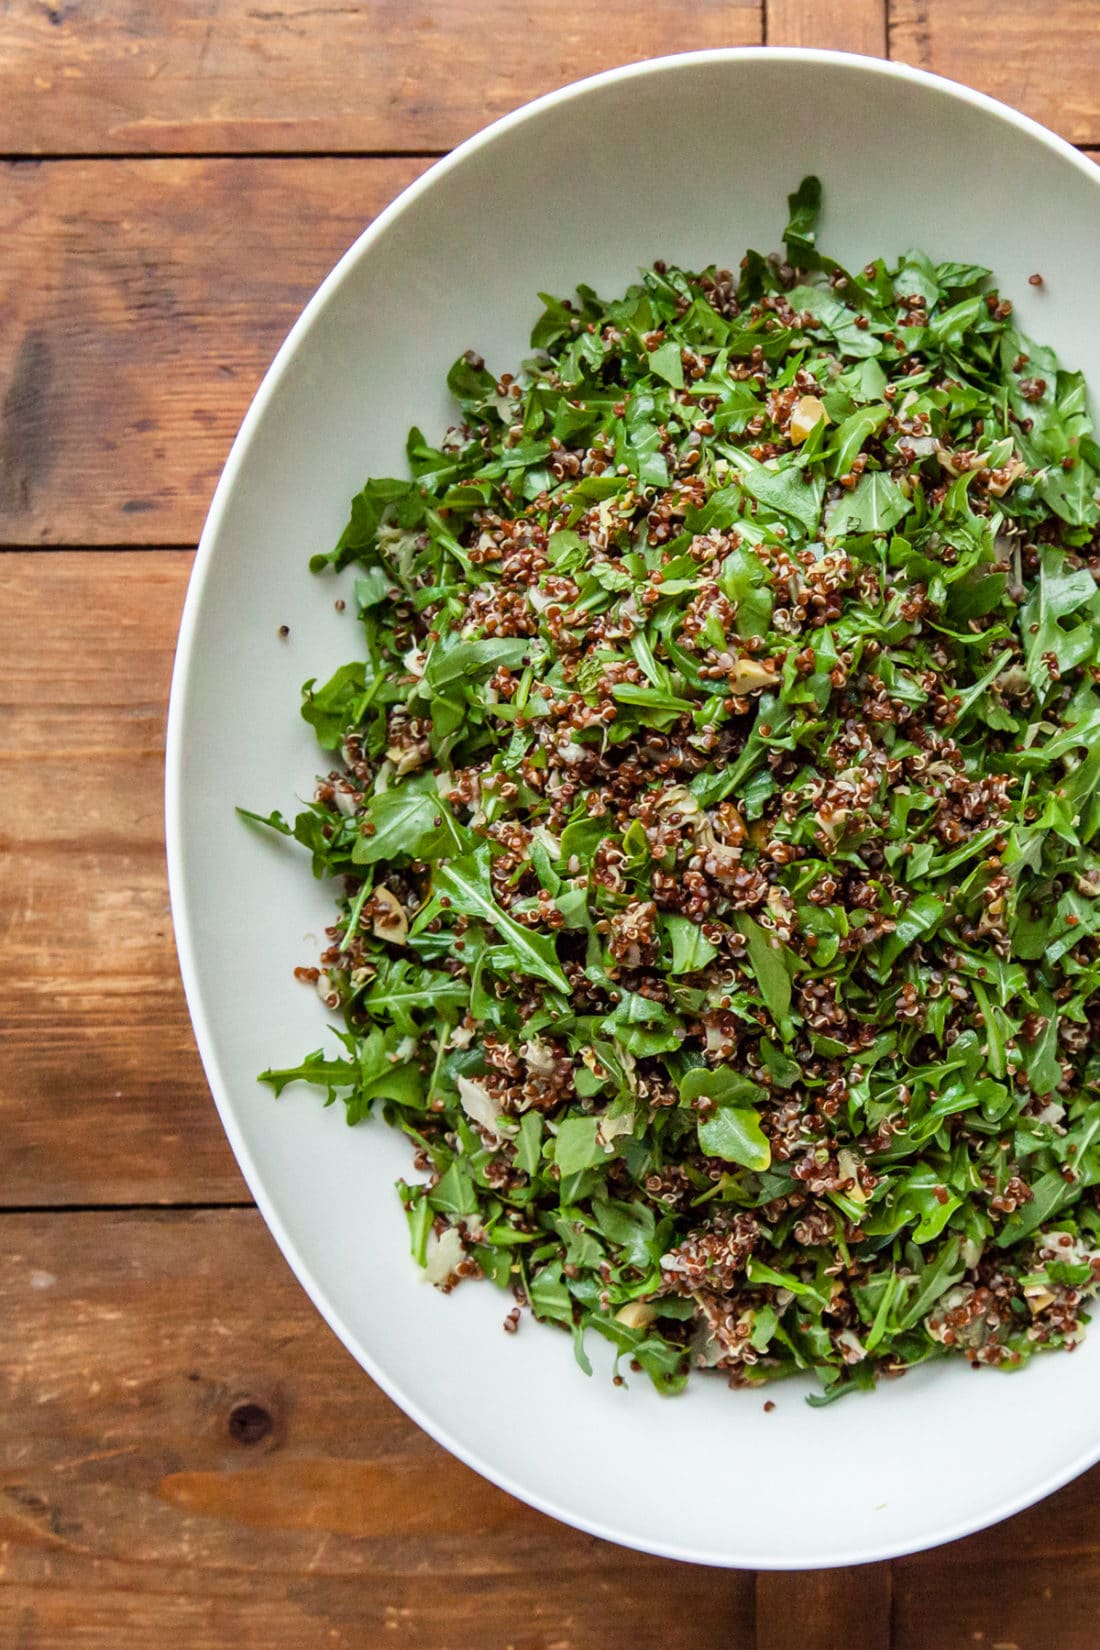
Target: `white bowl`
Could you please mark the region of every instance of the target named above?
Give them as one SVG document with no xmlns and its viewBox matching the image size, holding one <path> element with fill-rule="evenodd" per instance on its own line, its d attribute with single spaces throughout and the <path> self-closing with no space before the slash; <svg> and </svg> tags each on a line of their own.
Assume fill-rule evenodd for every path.
<svg viewBox="0 0 1100 1650">
<path fill-rule="evenodd" d="M 611 72 L 541 99 L 491 127 L 435 166 L 377 219 L 320 287 L 269 370 L 236 440 L 204 529 L 183 619 L 170 708 L 167 807 L 169 869 L 181 964 L 199 1047 L 227 1134 L 264 1216 L 304 1287 L 349 1350 L 407 1413 L 465 1462 L 534 1506 L 601 1536 L 666 1555 L 713 1564 L 797 1568 L 885 1558 L 962 1535 L 1027 1505 L 1100 1456 L 1100 1325 L 1078 1354 L 1039 1358 L 1019 1377 L 940 1364 L 819 1411 L 791 1384 L 761 1394 L 698 1378 L 684 1397 L 661 1399 L 642 1377 L 617 1390 L 595 1345 L 593 1379 L 576 1369 L 568 1337 L 528 1322 L 514 1339 L 500 1331 L 509 1300 L 486 1283 L 443 1297 L 414 1268 L 393 1181 L 410 1167 L 406 1142 L 378 1121 L 352 1130 L 301 1086 L 276 1105 L 255 1076 L 324 1042 L 327 1015 L 291 970 L 312 957 L 333 905 L 297 848 L 262 838 L 233 817 L 236 802 L 264 811 L 308 795 L 320 760 L 298 712 L 300 684 L 357 652 L 357 625 L 334 611 L 334 581 L 309 575 L 306 557 L 336 540 L 351 496 L 369 474 L 401 473 L 408 425 L 441 434 L 449 419 L 444 373 L 467 346 L 504 371 L 524 356 L 540 290 L 565 294 L 580 280 L 612 295 L 658 256 L 697 268 L 779 244 L 788 193 L 808 171 L 825 181 L 824 246 L 851 265 L 918 244 L 933 256 L 990 264 L 1017 305 L 1021 323 L 1100 383 L 1094 283 L 1100 232 L 1100 175 L 1062 140 L 986 97 L 899 65 L 810 50 L 736 50 L 667 58 Z"/>
</svg>

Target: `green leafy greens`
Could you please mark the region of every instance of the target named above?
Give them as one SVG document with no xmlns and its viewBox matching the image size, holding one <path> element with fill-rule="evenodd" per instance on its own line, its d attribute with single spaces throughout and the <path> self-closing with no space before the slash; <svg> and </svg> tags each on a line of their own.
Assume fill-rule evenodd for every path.
<svg viewBox="0 0 1100 1650">
<path fill-rule="evenodd" d="M 409 1136 L 419 1177 L 401 1185 L 415 1257 L 440 1284 L 484 1274 L 542 1318 L 570 1328 L 582 1368 L 589 1329 L 669 1392 L 701 1365 L 748 1385 L 812 1370 L 830 1398 L 937 1356 L 1013 1369 L 1035 1351 L 1075 1345 L 1100 1273 L 1100 513 L 1097 462 L 1082 379 L 1021 333 L 985 269 L 908 254 L 845 271 L 819 245 L 820 184 L 811 177 L 792 195 L 783 255 L 695 274 L 657 264 L 619 299 L 545 297 L 528 362 L 497 379 L 472 352 L 448 376 L 462 419 L 437 448 L 410 432 L 407 477 L 368 480 L 335 547 L 314 568 L 356 566 L 361 656 L 304 691 L 302 711 L 334 765 L 298 818 L 247 816 L 308 848 L 315 874 L 335 878 L 340 910 L 318 968 L 301 970 L 343 1019 L 338 1057 L 320 1051 L 264 1081 L 317 1083 L 356 1122 L 376 1107 Z"/>
</svg>

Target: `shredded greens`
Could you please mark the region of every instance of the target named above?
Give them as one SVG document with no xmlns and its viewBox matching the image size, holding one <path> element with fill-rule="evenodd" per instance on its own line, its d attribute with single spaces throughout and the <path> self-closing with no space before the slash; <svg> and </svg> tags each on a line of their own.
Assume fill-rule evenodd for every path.
<svg viewBox="0 0 1100 1650">
<path fill-rule="evenodd" d="M 339 1058 L 320 1052 L 264 1081 L 317 1083 L 358 1122 L 377 1104 L 412 1141 L 416 1174 L 400 1186 L 416 1259 L 442 1287 L 483 1274 L 572 1335 L 580 1364 L 592 1330 L 669 1392 L 695 1367 L 717 1367 L 739 1386 L 813 1370 L 827 1400 L 941 1355 L 1012 1369 L 1037 1350 L 1075 1345 L 1100 1274 L 1100 601 L 1099 462 L 1082 379 L 1022 333 L 984 268 L 909 254 L 848 272 L 818 250 L 819 183 L 809 178 L 791 198 L 785 253 L 695 275 L 657 263 L 620 299 L 544 297 L 528 362 L 498 379 L 471 353 L 451 369 L 462 421 L 437 448 L 411 430 L 408 477 L 369 480 L 336 547 L 313 568 L 356 566 L 360 654 L 324 684 L 306 683 L 302 711 L 334 765 L 292 826 L 275 813 L 260 821 L 310 849 L 315 874 L 335 879 L 340 911 L 319 967 L 299 970 L 342 1017 Z"/>
</svg>

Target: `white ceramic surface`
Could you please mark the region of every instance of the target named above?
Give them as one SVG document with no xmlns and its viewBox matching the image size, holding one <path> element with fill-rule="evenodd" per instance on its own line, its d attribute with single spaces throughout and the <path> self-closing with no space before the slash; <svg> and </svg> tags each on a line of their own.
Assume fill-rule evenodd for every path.
<svg viewBox="0 0 1100 1650">
<path fill-rule="evenodd" d="M 993 265 L 1029 328 L 1100 383 L 1100 336 L 1095 321 L 1100 174 L 1057 138 L 991 100 L 905 67 L 830 53 L 751 49 L 670 58 L 615 71 L 540 100 L 469 141 L 402 195 L 348 252 L 308 306 L 264 381 L 232 451 L 206 523 L 183 619 L 170 711 L 167 818 L 172 900 L 184 979 L 202 1057 L 228 1136 L 269 1226 L 305 1288 L 350 1351 L 412 1417 L 478 1471 L 552 1515 L 628 1545 L 712 1564 L 797 1568 L 882 1558 L 958 1536 L 1021 1508 L 1100 1456 L 1100 1323 L 1080 1353 L 1037 1360 L 1019 1377 L 938 1366 L 816 1412 L 793 1385 L 771 1390 L 777 1409 L 765 1415 L 762 1395 L 699 1379 L 685 1397 L 661 1400 L 641 1377 L 622 1390 L 609 1384 L 609 1349 L 593 1344 L 594 1379 L 577 1371 L 568 1338 L 526 1322 L 516 1338 L 500 1332 L 507 1300 L 489 1285 L 469 1285 L 447 1299 L 423 1283 L 411 1260 L 393 1180 L 409 1167 L 405 1143 L 378 1122 L 351 1131 L 308 1090 L 293 1088 L 277 1106 L 254 1075 L 268 1064 L 288 1064 L 325 1040 L 326 1017 L 315 995 L 293 982 L 292 966 L 311 958 L 332 906 L 299 851 L 239 824 L 233 804 L 286 810 L 309 792 L 319 759 L 298 713 L 299 685 L 356 653 L 356 622 L 334 612 L 335 583 L 309 575 L 306 557 L 335 541 L 350 498 L 368 474 L 402 473 L 406 427 L 441 433 L 450 415 L 442 380 L 452 360 L 472 345 L 500 372 L 523 356 L 539 290 L 564 293 L 580 280 L 613 294 L 657 256 L 698 267 L 778 245 L 788 191 L 810 170 L 825 181 L 824 245 L 853 265 L 918 244 L 932 255 Z"/>
</svg>

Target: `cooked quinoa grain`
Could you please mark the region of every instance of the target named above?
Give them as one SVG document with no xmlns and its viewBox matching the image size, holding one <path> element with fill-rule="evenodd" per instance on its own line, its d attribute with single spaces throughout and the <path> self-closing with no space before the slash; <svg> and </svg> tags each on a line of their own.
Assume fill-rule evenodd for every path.
<svg viewBox="0 0 1100 1650">
<path fill-rule="evenodd" d="M 416 1259 L 443 1290 L 480 1275 L 511 1291 L 510 1333 L 525 1309 L 570 1328 L 582 1367 L 589 1329 L 669 1391 L 695 1367 L 719 1369 L 737 1386 L 813 1370 L 828 1399 L 936 1356 L 1013 1368 L 1037 1350 L 1075 1346 L 1100 1277 L 1100 618 L 1097 465 L 1082 379 L 1021 333 L 986 270 L 913 253 L 850 273 L 818 251 L 816 179 L 793 195 L 784 253 L 694 275 L 658 262 L 620 299 L 547 300 L 522 368 L 496 376 L 471 352 L 448 377 L 462 417 L 437 448 L 411 431 L 408 478 L 368 481 L 337 547 L 314 568 L 354 566 L 363 649 L 302 703 L 331 767 L 297 821 L 263 820 L 311 849 L 315 874 L 335 878 L 340 910 L 322 955 L 297 971 L 344 1020 L 340 1058 L 318 1053 L 264 1081 L 320 1083 L 356 1123 L 377 1105 L 410 1139 L 415 1177 L 400 1185 Z"/>
</svg>

